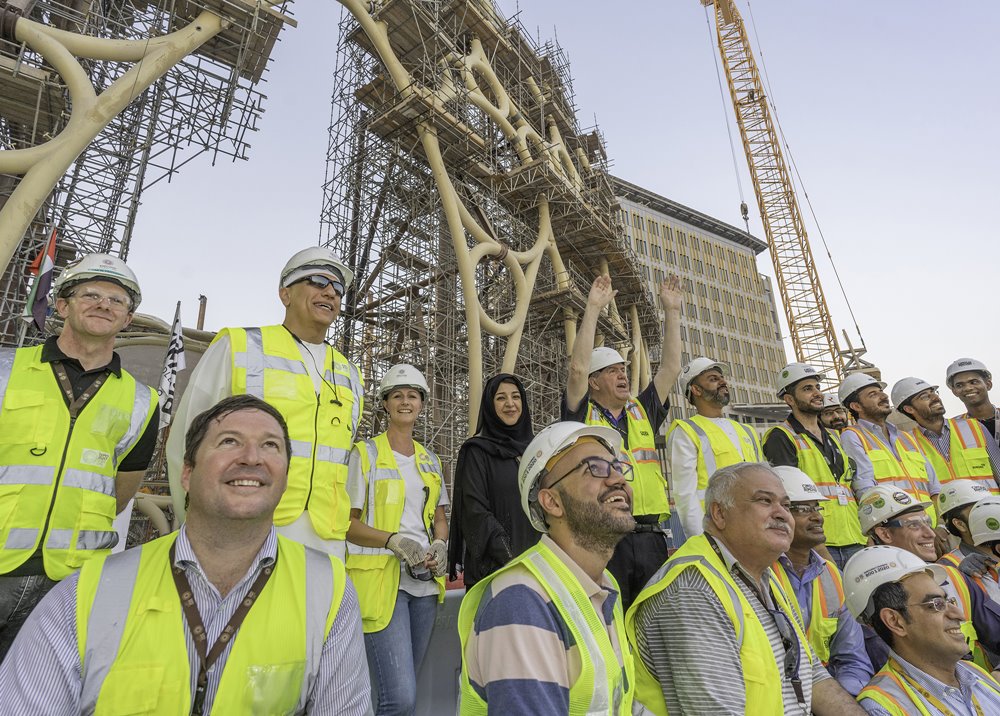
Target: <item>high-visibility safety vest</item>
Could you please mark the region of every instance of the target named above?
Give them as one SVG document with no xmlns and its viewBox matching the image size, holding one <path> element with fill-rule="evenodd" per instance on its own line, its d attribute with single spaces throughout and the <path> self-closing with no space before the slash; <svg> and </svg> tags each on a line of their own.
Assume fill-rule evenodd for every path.
<svg viewBox="0 0 1000 716">
<path fill-rule="evenodd" d="M 815 654 L 825 666 L 830 661 L 830 645 L 839 623 L 838 612 L 845 603 L 845 596 L 841 574 L 835 563 L 824 559 L 824 569 L 811 584 L 811 602 L 809 622 L 806 626 L 806 636 Z M 775 562 L 771 568 L 801 623 L 805 623 L 802 607 L 799 603 L 784 566 L 781 562 Z"/>
<path fill-rule="evenodd" d="M 738 645 L 743 670 L 746 710 L 748 714 L 783 714 L 782 681 L 772 648 L 764 627 L 722 560 L 714 551 L 705 535 L 690 537 L 655 574 L 630 607 L 626 617 L 626 633 L 632 650 L 638 654 L 636 617 L 641 605 L 664 590 L 686 569 L 697 569 L 709 585 L 732 621 L 735 641 Z M 640 659 L 635 659 L 636 681 L 636 699 L 657 716 L 665 716 L 667 712 L 661 685 Z M 791 604 L 794 597 L 788 597 L 772 574 L 768 582 L 776 605 L 793 625 L 810 663 L 816 659 Z M 704 648 L 711 649 L 712 644 L 705 644 Z"/>
<path fill-rule="evenodd" d="M 185 617 L 173 577 L 169 554 L 177 536 L 176 532 L 113 557 L 90 560 L 80 572 L 76 601 L 77 643 L 82 675 L 81 712 L 97 716 L 146 713 L 167 716 L 190 714 L 192 702 L 190 664 L 185 633 Z M 346 584 L 344 565 L 337 559 L 278 535 L 278 556 L 275 569 L 238 630 L 226 660 L 215 665 L 223 671 L 210 714 L 266 714 L 305 713 L 309 685 L 317 679 L 322 648 L 340 608 Z"/>
<path fill-rule="evenodd" d="M 987 597 L 996 601 L 993 590 L 1000 577 L 995 566 L 988 567 L 988 580 L 993 583 L 989 587 L 982 577 L 974 577 L 966 575 L 968 580 L 971 580 Z M 943 555 L 938 561 L 939 564 L 950 566 L 958 568 L 966 556 L 959 547 Z"/>
<path fill-rule="evenodd" d="M 924 454 L 910 433 L 900 431 L 895 441 L 895 447 L 900 457 L 898 458 L 879 436 L 864 428 L 856 425 L 845 428 L 844 432 L 850 431 L 856 434 L 872 465 L 874 478 L 877 484 L 891 485 L 916 497 L 918 501 L 931 501 L 929 490 L 929 478 L 926 467 L 927 463 Z M 937 523 L 937 515 L 935 510 L 928 510 L 934 527 Z"/>
<path fill-rule="evenodd" d="M 116 476 L 120 462 L 138 442 L 157 408 L 151 389 L 123 370 L 117 376 L 111 372 L 95 394 L 72 421 L 60 386 L 50 364 L 41 362 L 43 345 L 28 348 L 0 350 L 0 575 L 13 571 L 41 547 L 46 575 L 54 580 L 61 580 L 98 554 L 106 554 L 119 540 L 112 523 L 116 515 Z"/>
<path fill-rule="evenodd" d="M 984 647 L 979 640 L 977 631 L 972 621 L 972 602 L 968 584 L 960 570 L 956 567 L 946 563 L 942 565 L 948 574 L 951 590 L 945 584 L 945 590 L 953 592 L 963 613 L 963 620 L 959 628 L 965 637 L 976 664 L 991 671 L 993 667 Z"/>
<path fill-rule="evenodd" d="M 894 659 L 890 658 L 886 664 L 859 693 L 857 700 L 870 699 L 894 716 L 934 716 L 951 711 L 942 710 L 943 704 L 930 702 L 914 687 L 911 679 L 895 664 Z M 980 683 L 1000 695 L 1000 684 L 986 671 L 974 664 L 962 660 L 957 668 L 966 667 L 975 671 Z M 929 693 L 921 687 L 925 694 Z"/>
<path fill-rule="evenodd" d="M 849 460 L 836 433 L 832 431 L 827 431 L 842 458 L 843 470 L 840 475 L 834 475 L 822 452 L 808 436 L 796 432 L 785 422 L 768 430 L 764 438 L 765 445 L 773 431 L 778 431 L 786 435 L 796 451 L 798 467 L 812 479 L 821 493 L 829 499 L 819 502 L 824 518 L 824 532 L 828 546 L 864 545 L 867 541 L 861 531 L 856 500 L 850 484 L 852 477 Z"/>
<path fill-rule="evenodd" d="M 281 325 L 258 328 L 225 328 L 217 334 L 215 341 L 228 335 L 231 348 L 233 394 L 251 394 L 268 402 L 280 411 L 287 424 L 292 447 L 288 473 L 288 485 L 274 513 L 274 523 L 279 526 L 293 523 L 307 509 L 314 530 L 323 539 L 344 540 L 349 523 L 350 503 L 346 492 L 347 464 L 363 407 L 363 385 L 359 370 L 331 346 L 327 348 L 320 390 L 317 394 L 298 344 L 290 332 Z"/>
<path fill-rule="evenodd" d="M 1000 494 L 1000 487 L 994 477 L 986 445 L 987 435 L 978 420 L 953 419 L 947 421 L 949 429 L 949 459 L 945 457 L 934 443 L 929 440 L 919 428 L 914 429 L 911 433 L 934 469 L 939 481 L 942 485 L 954 479 L 969 479 L 979 483 L 995 495 Z"/>
<path fill-rule="evenodd" d="M 348 542 L 346 562 L 348 573 L 356 588 L 361 611 L 363 631 L 367 633 L 380 631 L 388 625 L 393 615 L 400 579 L 400 561 L 390 549 L 364 547 Z M 366 502 L 360 519 L 374 529 L 395 533 L 399 531 L 405 502 L 405 482 L 400 472 L 385 432 L 370 440 L 356 443 L 355 448 L 360 456 L 362 473 L 366 483 Z M 424 483 L 425 498 L 422 513 L 428 540 L 433 541 L 434 516 L 443 485 L 440 462 L 436 455 L 413 440 L 417 470 Z M 444 601 L 445 581 L 442 577 L 435 580 L 439 587 L 439 601 Z"/>
<path fill-rule="evenodd" d="M 697 482 L 696 493 L 703 508 L 709 478 L 717 469 L 741 462 L 758 462 L 763 460 L 760 440 L 753 427 L 731 420 L 740 442 L 739 447 L 734 446 L 727 434 L 711 420 L 700 415 L 686 419 L 675 420 L 668 431 L 667 439 L 674 430 L 681 429 L 690 439 L 697 449 Z"/>
<path fill-rule="evenodd" d="M 462 600 L 458 621 L 462 658 L 460 715 L 465 716 L 485 716 L 489 706 L 472 686 L 468 673 L 466 647 L 482 599 L 489 586 L 498 575 L 519 565 L 527 569 L 547 594 L 568 629 L 567 642 L 578 646 L 581 666 L 580 676 L 569 688 L 569 716 L 629 716 L 632 712 L 634 689 L 633 658 L 626 645 L 624 619 L 620 600 L 615 602 L 613 620 L 624 664 L 620 664 L 603 618 L 595 609 L 587 594 L 569 568 L 544 542 L 539 542 L 499 570 L 474 585 Z M 606 570 L 604 576 L 618 590 L 618 584 Z"/>
<path fill-rule="evenodd" d="M 661 521 L 669 517 L 669 502 L 667 496 L 667 485 L 655 445 L 655 432 L 642 405 L 631 398 L 625 405 L 624 410 L 627 416 L 628 436 L 628 448 L 622 443 L 620 460 L 632 463 L 634 476 L 632 482 L 633 498 L 632 512 L 636 515 L 658 515 Z M 596 404 L 591 401 L 586 420 L 587 425 L 601 425 L 613 427 Z"/>
</svg>

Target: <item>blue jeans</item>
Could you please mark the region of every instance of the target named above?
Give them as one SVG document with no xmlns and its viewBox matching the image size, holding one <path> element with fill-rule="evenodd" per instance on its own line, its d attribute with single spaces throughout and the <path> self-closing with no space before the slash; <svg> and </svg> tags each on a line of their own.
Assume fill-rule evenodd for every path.
<svg viewBox="0 0 1000 716">
<path fill-rule="evenodd" d="M 833 560 L 842 572 L 849 558 L 865 547 L 864 545 L 856 544 L 857 545 L 835 546 L 826 545 L 826 547 Z"/>
<path fill-rule="evenodd" d="M 364 634 L 365 649 L 374 693 L 375 716 L 410 716 L 416 707 L 416 677 L 428 646 L 435 621 L 438 596 L 415 597 L 401 590 L 397 594 L 393 615 L 388 625 L 382 631 Z"/>
<path fill-rule="evenodd" d="M 38 603 L 57 583 L 43 575 L 31 575 L 12 577 L 0 576 L 0 661 L 2 661 L 28 616 Z"/>
</svg>

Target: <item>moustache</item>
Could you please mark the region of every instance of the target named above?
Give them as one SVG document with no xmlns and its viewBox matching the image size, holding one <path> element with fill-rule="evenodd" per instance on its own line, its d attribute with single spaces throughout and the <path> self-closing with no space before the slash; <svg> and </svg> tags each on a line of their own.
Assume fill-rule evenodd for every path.
<svg viewBox="0 0 1000 716">
<path fill-rule="evenodd" d="M 791 530 L 789 526 L 786 522 L 778 520 L 770 520 L 766 525 L 766 529 L 773 529 L 782 531 L 791 536 Z"/>
</svg>

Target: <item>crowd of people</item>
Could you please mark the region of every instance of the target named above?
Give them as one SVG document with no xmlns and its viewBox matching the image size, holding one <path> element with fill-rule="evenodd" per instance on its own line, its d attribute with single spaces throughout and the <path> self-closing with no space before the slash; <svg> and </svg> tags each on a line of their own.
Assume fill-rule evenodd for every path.
<svg viewBox="0 0 1000 716">
<path fill-rule="evenodd" d="M 62 270 L 53 290 L 63 330 L 37 347 L 0 350 L 0 691 L 8 713 L 210 713 L 411 714 L 417 705 L 417 680 L 449 578 L 465 580 L 458 625 L 461 648 L 461 714 L 1000 714 L 1000 431 L 989 369 L 977 360 L 960 358 L 945 369 L 945 384 L 967 406 L 965 415 L 948 419 L 936 385 L 910 376 L 888 386 L 867 373 L 850 374 L 833 391 L 814 367 L 792 362 L 776 375 L 776 396 L 788 406 L 789 417 L 763 434 L 725 415 L 731 395 L 725 364 L 701 356 L 681 366 L 681 289 L 673 276 L 660 286 L 662 358 L 649 384 L 633 393 L 626 357 L 597 341 L 598 318 L 616 296 L 610 276 L 594 279 L 571 351 L 559 420 L 534 433 L 528 393 L 533 377 L 500 373 L 485 382 L 476 432 L 458 451 L 450 500 L 440 458 L 413 437 L 431 393 L 425 376 L 411 364 L 392 365 L 374 392 L 386 431 L 360 435 L 366 387 L 358 367 L 325 340 L 354 276 L 334 252 L 315 246 L 293 254 L 280 273 L 278 295 L 285 309 L 281 325 L 222 329 L 191 375 L 166 444 L 168 474 L 180 530 L 110 557 L 118 537 L 111 523 L 138 488 L 158 441 L 156 393 L 124 371 L 113 344 L 142 299 L 136 275 L 116 257 L 95 253 Z M 656 446 L 677 380 L 693 414 L 666 427 L 669 486 Z M 894 411 L 916 423 L 909 432 L 888 420 Z"/>
</svg>

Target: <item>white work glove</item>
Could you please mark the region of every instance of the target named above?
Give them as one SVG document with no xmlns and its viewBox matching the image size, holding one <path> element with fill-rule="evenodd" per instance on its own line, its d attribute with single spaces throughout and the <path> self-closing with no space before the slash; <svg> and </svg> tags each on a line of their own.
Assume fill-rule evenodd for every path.
<svg viewBox="0 0 1000 716">
<path fill-rule="evenodd" d="M 447 546 L 445 541 L 437 538 L 431 545 L 426 555 L 427 559 L 435 564 L 432 568 L 433 577 L 444 577 L 447 571 Z"/>
<path fill-rule="evenodd" d="M 988 571 L 990 567 L 996 566 L 997 560 L 993 559 L 986 555 L 977 552 L 973 552 L 964 558 L 958 567 L 962 573 L 973 578 L 980 578 L 988 575 Z"/>
<path fill-rule="evenodd" d="M 387 541 L 386 548 L 390 550 L 403 562 L 407 564 L 412 568 L 417 567 L 423 564 L 425 560 L 425 552 L 419 543 L 409 538 L 401 536 L 397 533 L 393 533 Z"/>
</svg>

